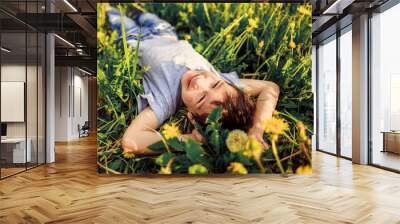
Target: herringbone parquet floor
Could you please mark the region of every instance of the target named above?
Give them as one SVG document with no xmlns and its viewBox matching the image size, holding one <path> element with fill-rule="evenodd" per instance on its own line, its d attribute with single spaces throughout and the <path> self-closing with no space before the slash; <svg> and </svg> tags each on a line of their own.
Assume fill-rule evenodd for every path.
<svg viewBox="0 0 400 224">
<path fill-rule="evenodd" d="M 400 175 L 367 166 L 352 165 L 350 161 L 336 158 L 332 156 L 317 152 L 313 154 L 314 170 L 313 175 L 299 175 L 286 178 L 278 176 L 262 176 L 224 177 L 220 176 L 206 177 L 164 177 L 100 176 L 96 174 L 95 151 L 96 153 L 94 137 L 66 144 L 57 144 L 56 163 L 40 167 L 7 179 L 0 181 L 0 223 L 179 223 L 330 223 L 400 223 Z"/>
</svg>

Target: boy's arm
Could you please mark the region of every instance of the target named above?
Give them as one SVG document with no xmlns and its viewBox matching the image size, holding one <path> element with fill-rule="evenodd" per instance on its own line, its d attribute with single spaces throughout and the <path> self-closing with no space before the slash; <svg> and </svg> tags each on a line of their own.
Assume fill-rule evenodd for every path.
<svg viewBox="0 0 400 224">
<path fill-rule="evenodd" d="M 161 135 L 155 130 L 159 127 L 157 118 L 153 110 L 149 107 L 147 107 L 134 119 L 126 130 L 122 138 L 122 147 L 125 152 L 130 152 L 136 154 L 149 155 L 160 154 L 147 148 L 148 146 L 161 140 Z M 190 137 L 194 139 L 199 141 L 197 137 L 192 134 L 185 134 L 179 137 L 182 139 L 186 139 Z"/>
<path fill-rule="evenodd" d="M 241 84 L 244 86 L 245 92 L 252 96 L 257 96 L 256 109 L 253 122 L 252 127 L 249 131 L 249 135 L 254 135 L 260 142 L 264 143 L 262 137 L 264 126 L 263 128 L 263 123 L 266 119 L 271 118 L 276 106 L 279 96 L 280 90 L 278 85 L 273 82 L 269 81 L 258 80 L 246 79 L 240 79 Z"/>
<path fill-rule="evenodd" d="M 125 152 L 130 152 L 136 154 L 154 154 L 156 153 L 147 148 L 150 145 L 162 139 L 159 134 L 154 130 L 159 127 L 157 119 L 155 114 L 151 108 L 147 107 L 143 111 L 139 113 L 137 117 L 134 119 L 126 130 L 122 138 L 122 147 Z"/>
</svg>

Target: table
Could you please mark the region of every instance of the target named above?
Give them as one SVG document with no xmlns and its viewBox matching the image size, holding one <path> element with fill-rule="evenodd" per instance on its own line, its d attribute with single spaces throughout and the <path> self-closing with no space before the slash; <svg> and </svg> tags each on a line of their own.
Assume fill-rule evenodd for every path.
<svg viewBox="0 0 400 224">
<path fill-rule="evenodd" d="M 32 142 L 30 138 L 24 139 L 26 138 L 4 138 L 6 139 L 1 139 L 1 148 L 2 152 L 1 153 L 2 159 L 6 159 L 6 163 L 22 163 L 31 162 L 31 150 Z M 25 152 L 25 146 L 26 142 L 28 143 Z"/>
<path fill-rule="evenodd" d="M 380 133 L 383 133 L 383 151 L 381 152 L 390 152 L 400 154 L 400 131 L 384 131 Z"/>
</svg>

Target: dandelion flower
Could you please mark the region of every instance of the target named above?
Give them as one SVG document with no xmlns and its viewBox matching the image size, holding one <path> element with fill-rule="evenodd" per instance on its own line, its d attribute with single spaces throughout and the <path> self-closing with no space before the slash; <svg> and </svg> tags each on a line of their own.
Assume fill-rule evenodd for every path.
<svg viewBox="0 0 400 224">
<path fill-rule="evenodd" d="M 258 46 L 259 48 L 263 48 L 264 44 L 264 41 L 263 40 L 259 42 Z"/>
<path fill-rule="evenodd" d="M 112 114 L 113 110 L 110 106 L 108 109 L 107 107 L 106 114 L 108 115 Z"/>
<path fill-rule="evenodd" d="M 189 3 L 188 6 L 188 12 L 191 13 L 193 12 L 193 7 L 192 3 Z"/>
<path fill-rule="evenodd" d="M 162 131 L 161 132 L 165 139 L 169 139 L 177 137 L 181 135 L 181 133 L 179 129 L 176 125 L 175 123 L 168 123 L 170 124 L 166 124 L 162 127 Z"/>
<path fill-rule="evenodd" d="M 290 22 L 289 24 L 289 28 L 293 30 L 294 30 L 296 24 L 294 23 L 296 22 Z"/>
<path fill-rule="evenodd" d="M 263 147 L 261 143 L 255 138 L 254 137 L 250 137 L 245 151 L 251 151 L 251 155 L 257 160 L 258 158 L 259 160 L 263 151 Z"/>
<path fill-rule="evenodd" d="M 254 12 L 253 8 L 249 8 L 247 13 L 250 17 L 251 16 L 255 13 Z"/>
<path fill-rule="evenodd" d="M 159 174 L 171 174 L 172 172 L 170 167 L 161 167 L 160 172 L 159 170 Z"/>
<path fill-rule="evenodd" d="M 246 157 L 249 158 L 253 158 L 256 162 L 258 166 L 260 169 L 261 173 L 265 173 L 265 169 L 263 165 L 261 160 L 261 156 L 264 150 L 264 148 L 262 144 L 255 138 L 254 137 L 250 137 L 247 145 L 245 150 L 244 150 L 242 154 Z"/>
<path fill-rule="evenodd" d="M 185 40 L 190 40 L 191 38 L 192 37 L 188 34 L 185 34 L 184 37 Z"/>
<path fill-rule="evenodd" d="M 247 149 L 243 150 L 242 155 L 247 158 L 251 158 L 253 155 L 252 151 L 251 150 L 246 148 Z"/>
<path fill-rule="evenodd" d="M 123 155 L 124 158 L 130 159 L 135 157 L 134 153 L 130 152 L 128 152 L 124 151 L 122 155 Z"/>
<path fill-rule="evenodd" d="M 229 41 L 233 40 L 232 39 L 232 34 L 227 34 L 226 36 L 226 40 Z"/>
<path fill-rule="evenodd" d="M 161 167 L 160 172 L 159 170 L 159 174 L 172 174 L 172 165 L 173 163 L 176 159 L 176 157 L 174 157 L 170 159 L 165 167 Z"/>
<path fill-rule="evenodd" d="M 312 15 L 311 11 L 312 10 L 308 8 L 302 5 L 300 7 L 299 6 L 297 11 L 301 14 L 308 16 L 311 16 Z"/>
<path fill-rule="evenodd" d="M 230 172 L 236 174 L 247 174 L 248 172 L 247 170 L 242 163 L 236 162 L 231 162 L 227 169 Z"/>
<path fill-rule="evenodd" d="M 187 13 L 181 11 L 178 13 L 180 17 L 183 21 L 188 21 L 188 17 Z"/>
<path fill-rule="evenodd" d="M 299 122 L 296 124 L 297 130 L 298 128 L 300 140 L 304 142 L 305 141 L 307 140 L 306 130 L 304 124 L 301 122 Z"/>
<path fill-rule="evenodd" d="M 228 136 L 226 140 L 226 144 L 229 150 L 233 153 L 239 152 L 245 148 L 248 141 L 248 137 L 247 135 L 244 131 L 235 129 L 237 130 L 235 130 L 231 131 L 228 135 Z"/>
<path fill-rule="evenodd" d="M 312 167 L 308 165 L 304 166 L 299 166 L 296 170 L 296 174 L 311 174 L 312 172 Z"/>
<path fill-rule="evenodd" d="M 250 32 L 256 28 L 258 27 L 258 22 L 259 22 L 258 18 L 252 19 L 254 18 L 251 18 L 248 20 L 249 26 L 246 30 L 249 32 Z"/>
<path fill-rule="evenodd" d="M 273 117 L 268 119 L 264 122 L 265 131 L 266 133 L 274 135 L 280 135 L 284 133 L 289 128 L 288 123 L 284 120 L 280 118 L 277 118 Z"/>
<path fill-rule="evenodd" d="M 296 44 L 292 39 L 289 44 L 289 48 L 292 49 L 296 48 Z"/>
<path fill-rule="evenodd" d="M 206 174 L 208 171 L 208 169 L 204 166 L 200 164 L 195 164 L 191 166 L 188 169 L 189 174 Z"/>
<path fill-rule="evenodd" d="M 251 18 L 249 20 L 249 25 L 254 28 L 258 27 L 258 18 L 255 19 Z"/>
</svg>

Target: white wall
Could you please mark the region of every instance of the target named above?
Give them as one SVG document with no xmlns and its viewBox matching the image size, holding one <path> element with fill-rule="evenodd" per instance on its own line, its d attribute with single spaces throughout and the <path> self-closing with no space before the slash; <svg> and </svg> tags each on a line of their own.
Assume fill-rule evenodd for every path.
<svg viewBox="0 0 400 224">
<path fill-rule="evenodd" d="M 68 116 L 69 118 L 68 109 L 69 107 L 68 102 L 69 98 L 68 94 L 69 90 L 68 90 L 70 82 L 70 78 L 68 75 L 69 68 L 65 67 L 56 67 L 55 70 L 55 141 L 64 141 L 68 140 Z"/>
<path fill-rule="evenodd" d="M 88 121 L 88 79 L 82 72 L 75 68 L 71 67 L 56 67 L 55 76 L 56 76 L 55 107 L 55 124 L 56 128 L 55 137 L 55 141 L 67 141 L 79 138 L 78 125 L 83 125 L 85 121 Z"/>
<path fill-rule="evenodd" d="M 23 113 L 26 109 L 27 120 L 22 122 L 7 122 L 7 137 L 12 138 L 24 138 L 26 136 L 30 140 L 32 152 L 32 161 L 35 162 L 38 157 L 39 163 L 44 163 L 44 146 L 45 148 L 44 136 L 45 132 L 44 127 L 45 122 L 44 119 L 44 86 L 42 68 L 41 66 L 32 65 L 24 66 L 26 64 L 10 63 L 1 65 L 1 81 L 18 82 L 22 82 L 26 83 L 26 107 L 21 108 Z M 1 110 L 8 110 L 11 108 L 1 108 Z M 39 156 L 35 154 L 39 152 Z M 27 83 L 25 79 L 27 76 Z M 8 96 L 2 96 L 3 98 Z"/>
<path fill-rule="evenodd" d="M 312 91 L 314 95 L 313 99 L 314 101 L 313 115 L 314 119 L 313 126 L 312 145 L 312 150 L 316 150 L 316 101 L 317 103 L 316 94 L 316 60 L 316 47 L 314 44 L 312 47 Z"/>
</svg>

